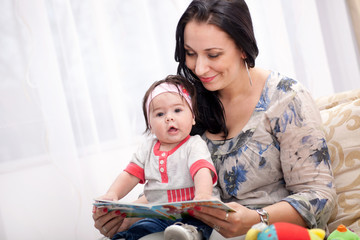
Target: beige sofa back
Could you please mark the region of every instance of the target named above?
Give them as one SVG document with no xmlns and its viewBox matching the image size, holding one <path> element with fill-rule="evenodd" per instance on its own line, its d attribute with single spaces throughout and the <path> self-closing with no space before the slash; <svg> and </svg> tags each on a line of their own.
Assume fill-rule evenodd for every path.
<svg viewBox="0 0 360 240">
<path fill-rule="evenodd" d="M 331 164 L 333 169 L 335 180 L 335 185 L 338 198 L 338 204 L 333 213 L 328 223 L 330 232 L 336 229 L 338 225 L 343 224 L 355 232 L 360 235 L 360 89 L 339 93 L 324 97 L 318 98 L 316 102 L 319 108 L 323 123 L 331 159 Z"/>
</svg>

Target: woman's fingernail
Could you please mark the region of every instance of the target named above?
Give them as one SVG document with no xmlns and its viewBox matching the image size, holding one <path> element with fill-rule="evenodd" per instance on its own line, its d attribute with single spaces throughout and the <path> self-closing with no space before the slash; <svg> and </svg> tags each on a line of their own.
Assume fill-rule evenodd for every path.
<svg viewBox="0 0 360 240">
<path fill-rule="evenodd" d="M 116 210 L 115 213 L 116 215 L 120 215 L 121 214 L 120 210 Z"/>
<path fill-rule="evenodd" d="M 120 215 L 124 218 L 126 218 L 127 217 L 126 213 L 123 213 Z"/>
<path fill-rule="evenodd" d="M 200 211 L 202 209 L 201 206 L 195 206 L 194 209 L 198 211 Z"/>
<path fill-rule="evenodd" d="M 103 208 L 103 212 L 105 213 L 109 211 L 108 210 L 107 208 Z"/>
<path fill-rule="evenodd" d="M 186 212 L 188 212 L 190 216 L 194 216 L 194 211 L 191 209 L 190 209 Z"/>
</svg>

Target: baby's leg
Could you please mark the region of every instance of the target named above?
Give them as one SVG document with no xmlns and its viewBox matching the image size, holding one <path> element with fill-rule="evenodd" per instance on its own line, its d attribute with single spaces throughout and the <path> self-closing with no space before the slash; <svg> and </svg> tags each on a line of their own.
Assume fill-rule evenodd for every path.
<svg viewBox="0 0 360 240">
<path fill-rule="evenodd" d="M 136 240 L 140 238 L 153 233 L 162 232 L 166 229 L 166 227 L 174 223 L 174 221 L 170 221 L 158 219 L 153 219 L 148 218 L 140 220 L 131 226 L 127 231 L 121 232 L 118 233 L 114 235 L 113 240 L 118 239 Z"/>
</svg>

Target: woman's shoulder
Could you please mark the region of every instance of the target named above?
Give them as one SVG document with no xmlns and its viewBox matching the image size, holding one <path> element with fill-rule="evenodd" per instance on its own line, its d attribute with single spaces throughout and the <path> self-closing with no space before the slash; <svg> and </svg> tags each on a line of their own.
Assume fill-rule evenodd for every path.
<svg viewBox="0 0 360 240">
<path fill-rule="evenodd" d="M 274 103 L 278 102 L 283 104 L 285 102 L 291 101 L 296 98 L 300 97 L 306 99 L 306 98 L 311 99 L 312 97 L 309 91 L 302 83 L 295 79 L 287 76 L 275 71 L 272 71 L 269 76 L 267 80 L 264 88 L 264 92 L 271 98 L 271 102 Z"/>
<path fill-rule="evenodd" d="M 268 78 L 268 87 L 270 87 L 274 88 L 274 91 L 277 91 L 281 93 L 294 93 L 302 91 L 308 91 L 304 85 L 299 81 L 293 78 L 286 75 L 284 75 L 279 72 L 275 71 L 271 71 L 271 72 Z"/>
<path fill-rule="evenodd" d="M 315 103 L 311 93 L 302 83 L 294 79 L 274 71 L 269 78 L 267 86 L 265 91 L 270 92 L 268 93 L 269 99 L 269 106 L 267 110 L 267 116 L 270 117 L 272 116 L 275 117 L 279 116 L 282 112 L 286 111 L 289 107 L 298 111 L 304 111 L 300 109 L 307 109 L 315 107 Z"/>
</svg>

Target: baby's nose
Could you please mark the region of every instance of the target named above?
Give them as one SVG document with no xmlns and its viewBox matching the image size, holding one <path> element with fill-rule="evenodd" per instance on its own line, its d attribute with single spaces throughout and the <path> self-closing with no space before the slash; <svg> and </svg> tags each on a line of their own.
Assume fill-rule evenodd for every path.
<svg viewBox="0 0 360 240">
<path fill-rule="evenodd" d="M 173 121 L 174 120 L 172 115 L 167 115 L 166 118 L 167 123 L 169 121 Z"/>
</svg>

